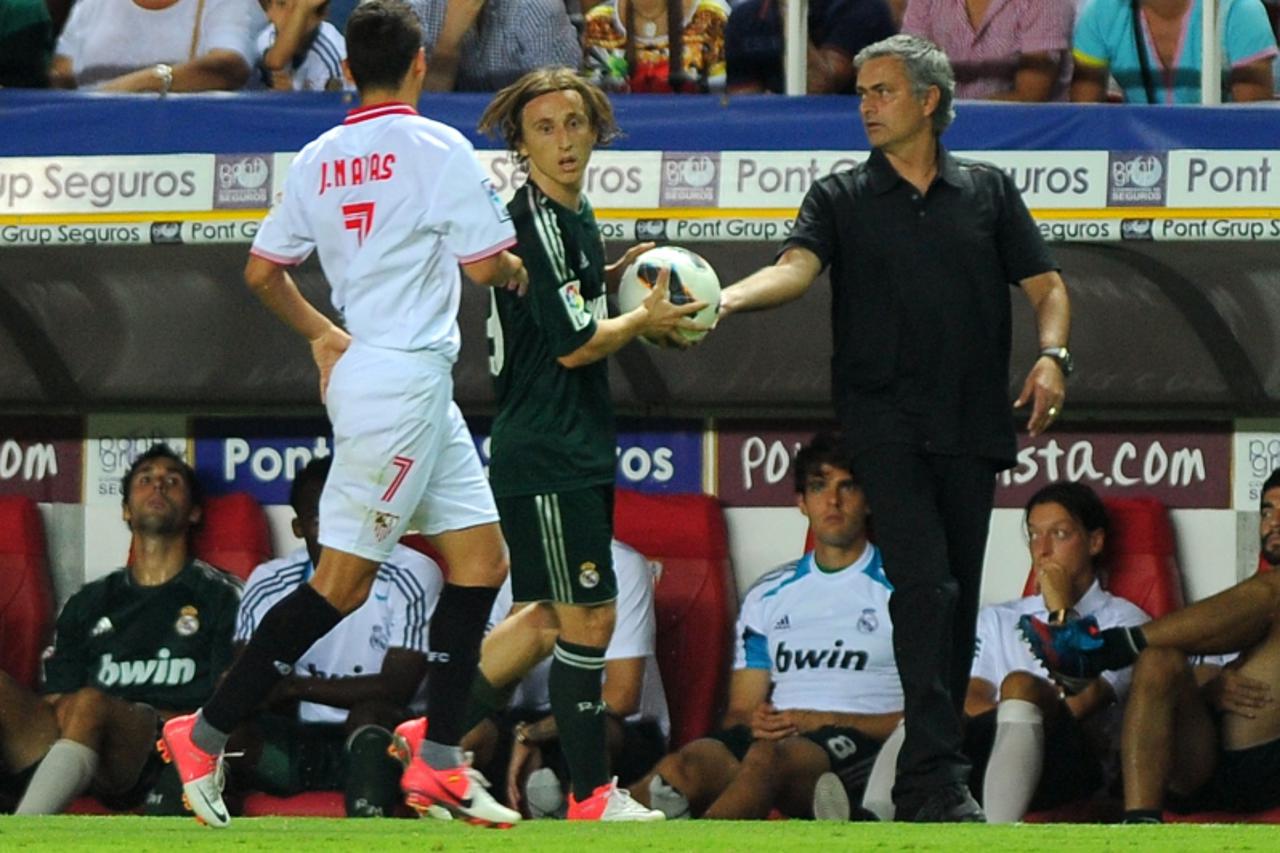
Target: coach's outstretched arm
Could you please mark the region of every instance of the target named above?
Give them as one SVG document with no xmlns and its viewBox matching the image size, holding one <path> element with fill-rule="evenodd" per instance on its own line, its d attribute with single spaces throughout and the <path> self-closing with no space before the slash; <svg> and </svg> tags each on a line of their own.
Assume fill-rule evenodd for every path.
<svg viewBox="0 0 1280 853">
<path fill-rule="evenodd" d="M 765 309 L 789 302 L 803 295 L 821 271 L 821 264 L 817 256 L 808 249 L 794 246 L 785 250 L 774 264 L 763 268 L 734 284 L 727 287 L 722 291 L 719 314 L 721 318 L 730 313 Z"/>
<path fill-rule="evenodd" d="M 285 267 L 255 255 L 251 255 L 246 266 L 244 275 L 247 284 L 256 297 L 279 318 L 310 342 L 313 357 L 320 374 L 320 396 L 324 400 L 332 367 L 351 344 L 351 336 L 313 306 L 302 294 Z"/>
</svg>

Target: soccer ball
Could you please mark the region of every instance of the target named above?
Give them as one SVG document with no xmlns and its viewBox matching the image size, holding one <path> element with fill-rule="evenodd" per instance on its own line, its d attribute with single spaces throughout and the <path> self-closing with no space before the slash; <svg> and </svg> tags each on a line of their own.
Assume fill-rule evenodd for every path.
<svg viewBox="0 0 1280 853">
<path fill-rule="evenodd" d="M 624 313 L 633 310 L 641 304 L 657 283 L 659 270 L 664 267 L 670 269 L 669 286 L 671 304 L 680 305 L 699 300 L 706 302 L 707 306 L 689 317 L 696 322 L 708 326 L 714 323 L 719 307 L 721 289 L 717 274 L 708 262 L 698 254 L 678 246 L 661 246 L 649 250 L 640 255 L 623 273 L 618 294 L 619 308 Z M 705 337 L 706 332 L 680 330 L 681 335 L 692 342 Z M 646 336 L 645 341 L 651 343 Z"/>
</svg>

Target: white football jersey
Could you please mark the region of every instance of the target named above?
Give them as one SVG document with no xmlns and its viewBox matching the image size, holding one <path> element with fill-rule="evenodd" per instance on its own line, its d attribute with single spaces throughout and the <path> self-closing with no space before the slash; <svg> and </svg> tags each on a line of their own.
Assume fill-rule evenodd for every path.
<svg viewBox="0 0 1280 853">
<path fill-rule="evenodd" d="M 975 658 L 970 677 L 980 678 L 994 685 L 998 691 L 1003 678 L 1015 671 L 1027 671 L 1049 680 L 1050 674 L 1032 653 L 1017 628 L 1020 616 L 1029 614 L 1046 621 L 1049 613 L 1041 595 L 1033 595 L 982 608 L 979 613 L 976 633 Z M 1139 625 L 1151 620 L 1146 612 L 1127 600 L 1106 592 L 1096 580 L 1074 608 L 1082 616 L 1095 616 L 1101 629 L 1115 627 Z M 1118 704 L 1124 704 L 1133 672 L 1131 667 L 1122 670 L 1105 672 L 1102 676 L 1114 689 Z"/>
<path fill-rule="evenodd" d="M 398 648 L 426 653 L 429 623 L 444 583 L 438 564 L 419 552 L 398 544 L 387 561 L 380 566 L 367 600 L 309 648 L 295 664 L 296 675 L 320 678 L 349 677 L 379 673 L 387 649 Z M 242 596 L 236 625 L 235 642 L 246 643 L 266 613 L 276 603 L 310 578 L 315 571 L 304 546 L 284 557 L 259 565 L 251 574 Z M 305 702 L 299 705 L 299 719 L 305 722 L 343 723 L 348 713 L 345 709 Z"/>
<path fill-rule="evenodd" d="M 342 314 L 347 331 L 363 344 L 399 350 L 431 350 L 455 361 L 460 343 L 457 317 L 461 288 L 459 264 L 480 261 L 516 243 L 509 213 L 476 158 L 472 145 L 456 129 L 420 116 L 408 104 L 390 103 L 353 109 L 344 123 L 309 143 L 290 164 L 282 198 L 264 220 L 250 251 L 281 266 L 301 263 L 315 249 L 331 289 L 332 304 Z"/>
<path fill-rule="evenodd" d="M 654 591 L 659 567 L 628 545 L 615 540 L 612 544 L 612 556 L 618 585 L 617 614 L 615 629 L 605 654 L 606 661 L 644 657 L 646 664 L 639 709 L 628 721 L 652 720 L 657 723 L 665 737 L 670 735 L 670 721 L 666 697 L 656 657 L 656 618 L 654 608 Z M 513 698 L 512 706 L 546 710 L 550 708 L 549 687 L 550 657 L 533 669 L 522 682 Z M 509 590 L 510 579 L 504 587 Z"/>
<path fill-rule="evenodd" d="M 824 572 L 816 567 L 812 552 L 761 577 L 747 593 L 737 621 L 734 670 L 761 669 L 770 670 L 773 684 L 771 702 L 780 710 L 796 709 L 871 714 L 902 711 L 903 697 L 893 651 L 892 626 L 888 606 L 892 588 L 883 571 L 881 554 L 870 544 L 857 561 L 839 572 Z"/>
</svg>

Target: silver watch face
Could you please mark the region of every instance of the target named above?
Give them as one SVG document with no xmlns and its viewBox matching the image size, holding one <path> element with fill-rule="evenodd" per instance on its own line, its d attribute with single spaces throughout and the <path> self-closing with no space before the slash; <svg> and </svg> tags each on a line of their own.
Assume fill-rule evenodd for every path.
<svg viewBox="0 0 1280 853">
<path fill-rule="evenodd" d="M 1043 350 L 1041 354 L 1052 358 L 1057 361 L 1065 376 L 1071 374 L 1073 367 L 1073 359 L 1067 347 L 1050 347 Z"/>
</svg>

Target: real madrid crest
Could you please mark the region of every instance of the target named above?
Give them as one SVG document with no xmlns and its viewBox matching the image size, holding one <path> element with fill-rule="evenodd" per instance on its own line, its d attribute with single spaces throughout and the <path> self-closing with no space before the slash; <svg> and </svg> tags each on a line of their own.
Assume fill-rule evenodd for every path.
<svg viewBox="0 0 1280 853">
<path fill-rule="evenodd" d="M 578 582 L 580 586 L 586 589 L 591 589 L 597 586 L 600 580 L 599 572 L 595 562 L 587 561 L 580 565 Z"/>
<path fill-rule="evenodd" d="M 181 608 L 179 616 L 175 624 L 175 631 L 179 636 L 188 637 L 193 635 L 199 630 L 200 626 L 198 614 L 198 609 L 192 605 L 187 605 Z"/>
<path fill-rule="evenodd" d="M 875 608 L 864 608 L 857 623 L 857 628 L 860 632 L 869 634 L 875 632 L 879 626 L 878 617 Z"/>
</svg>

